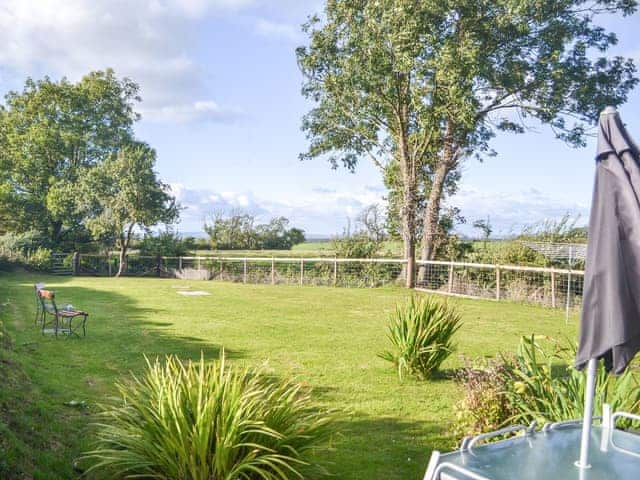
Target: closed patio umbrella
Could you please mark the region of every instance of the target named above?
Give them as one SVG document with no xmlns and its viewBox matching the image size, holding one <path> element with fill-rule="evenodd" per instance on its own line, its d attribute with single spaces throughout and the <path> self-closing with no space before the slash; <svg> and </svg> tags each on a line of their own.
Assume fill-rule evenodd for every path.
<svg viewBox="0 0 640 480">
<path fill-rule="evenodd" d="M 609 106 L 600 114 L 596 160 L 596 176 L 588 232 L 588 242 L 579 346 L 575 363 L 578 370 L 587 366 L 587 384 L 585 394 L 585 407 L 580 458 L 576 465 L 582 468 L 588 468 L 589 464 L 587 456 L 591 428 L 597 361 L 603 359 L 607 370 L 621 374 L 640 348 L 640 151 L 628 134 L 615 108 Z"/>
</svg>

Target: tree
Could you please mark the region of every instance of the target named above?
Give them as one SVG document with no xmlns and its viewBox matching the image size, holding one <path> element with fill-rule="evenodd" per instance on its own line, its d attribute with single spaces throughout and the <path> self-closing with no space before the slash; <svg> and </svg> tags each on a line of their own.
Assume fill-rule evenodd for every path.
<svg viewBox="0 0 640 480">
<path fill-rule="evenodd" d="M 462 161 L 473 155 L 480 157 L 494 154 L 489 143 L 498 131 L 525 133 L 533 123 L 550 125 L 558 138 L 573 146 L 584 146 L 589 125 L 596 122 L 600 111 L 607 105 L 620 105 L 637 82 L 634 63 L 624 58 L 599 56 L 616 43 L 616 37 L 594 23 L 598 14 L 609 13 L 632 14 L 636 8 L 636 0 L 609 0 L 593 1 L 575 0 L 528 2 L 502 0 L 493 2 L 459 1 L 446 2 L 450 12 L 442 23 L 438 40 L 428 46 L 435 52 L 432 71 L 437 93 L 434 99 L 435 105 L 442 110 L 438 124 L 439 143 L 428 163 L 428 193 L 423 219 L 422 259 L 432 259 L 434 237 L 443 193 L 451 176 L 459 178 Z"/>
<path fill-rule="evenodd" d="M 526 129 L 509 112 L 550 124 L 560 137 L 576 145 L 584 142 L 585 124 L 594 121 L 604 104 L 621 104 L 635 83 L 633 62 L 620 58 L 590 60 L 590 50 L 605 52 L 616 38 L 593 24 L 592 19 L 598 12 L 634 12 L 635 0 L 568 1 L 544 0 L 535 3 L 512 0 L 424 0 L 328 0 L 322 20 L 316 15 L 303 27 L 310 37 L 310 44 L 297 50 L 299 64 L 305 78 L 302 94 L 316 103 L 301 124 L 311 144 L 302 159 L 326 157 L 334 167 L 342 164 L 353 171 L 361 158 L 369 158 L 391 180 L 396 196 L 407 268 L 406 286 L 413 287 L 418 206 L 423 202 L 422 258 L 431 258 L 443 192 L 454 191 L 462 159 L 474 154 L 490 154 L 489 141 L 497 130 L 520 132 Z"/>
<path fill-rule="evenodd" d="M 492 225 L 488 216 L 487 219 L 479 219 L 473 222 L 472 227 L 480 231 L 483 237 L 484 246 L 486 247 L 486 244 L 490 237 L 493 231 Z"/>
<path fill-rule="evenodd" d="M 114 236 L 119 252 L 119 268 L 116 276 L 122 276 L 127 271 L 127 253 L 135 228 L 147 229 L 159 223 L 172 223 L 179 217 L 179 207 L 169 192 L 169 188 L 159 180 L 154 169 L 156 156 L 155 151 L 145 144 L 133 143 L 124 147 L 101 163 L 85 171 L 80 181 L 81 188 L 77 200 L 81 212 L 86 219 L 85 224 L 97 240 L 105 236 Z"/>
<path fill-rule="evenodd" d="M 28 78 L 22 92 L 9 92 L 6 96 L 6 107 L 0 107 L 0 219 L 4 229 L 19 232 L 36 230 L 46 235 L 51 244 L 57 244 L 66 236 L 75 233 L 82 223 L 75 209 L 73 190 L 82 170 L 101 162 L 134 137 L 132 127 L 138 116 L 133 109 L 134 103 L 139 101 L 137 84 L 126 78 L 118 80 L 112 70 L 91 72 L 75 84 L 65 79 L 55 82 L 47 77 L 37 81 Z"/>
<path fill-rule="evenodd" d="M 256 224 L 254 215 L 236 211 L 229 214 L 218 212 L 212 214 L 209 221 L 205 222 L 204 229 L 209 236 L 212 247 L 216 249 L 289 249 L 293 246 L 305 241 L 304 231 L 297 228 L 289 228 L 289 220 L 284 217 L 275 217 L 265 224 Z"/>
</svg>

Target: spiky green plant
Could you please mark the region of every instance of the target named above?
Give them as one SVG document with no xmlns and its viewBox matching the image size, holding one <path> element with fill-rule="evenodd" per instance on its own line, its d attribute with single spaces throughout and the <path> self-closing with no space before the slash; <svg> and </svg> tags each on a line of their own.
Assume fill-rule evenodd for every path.
<svg viewBox="0 0 640 480">
<path fill-rule="evenodd" d="M 118 384 L 119 398 L 100 408 L 96 447 L 83 457 L 92 463 L 90 470 L 111 478 L 177 479 L 184 480 L 279 480 L 313 478 L 327 473 L 317 462 L 318 451 L 325 448 L 331 434 L 332 412 L 321 411 L 311 406 L 309 394 L 299 384 L 289 380 L 277 381 L 269 377 L 261 370 L 235 370 L 226 365 L 223 353 L 218 361 L 206 363 L 202 357 L 199 362 L 183 362 L 171 355 L 164 361 L 147 362 L 148 367 L 143 376 Z"/>
<path fill-rule="evenodd" d="M 525 422 L 535 420 L 539 423 L 550 422 L 581 418 L 583 414 L 584 398 L 586 383 L 586 375 L 576 370 L 572 365 L 576 350 L 575 342 L 567 341 L 566 345 L 562 345 L 550 339 L 533 336 L 522 337 L 510 375 L 512 379 L 506 393 L 511 407 L 516 413 L 514 420 Z M 640 387 L 637 376 L 633 369 L 629 369 L 619 376 L 609 375 L 600 364 L 596 379 L 596 391 L 594 406 L 596 412 L 601 411 L 603 402 L 609 403 L 614 410 L 635 411 L 640 407 Z M 540 341 L 547 340 L 547 346 Z"/>
<path fill-rule="evenodd" d="M 392 345 L 391 349 L 378 355 L 395 365 L 400 379 L 406 374 L 414 375 L 422 379 L 429 379 L 444 361 L 454 351 L 453 337 L 461 325 L 461 316 L 457 308 L 446 301 L 430 297 L 423 298 L 411 297 L 406 305 L 398 305 L 390 318 L 388 337 Z"/>
</svg>

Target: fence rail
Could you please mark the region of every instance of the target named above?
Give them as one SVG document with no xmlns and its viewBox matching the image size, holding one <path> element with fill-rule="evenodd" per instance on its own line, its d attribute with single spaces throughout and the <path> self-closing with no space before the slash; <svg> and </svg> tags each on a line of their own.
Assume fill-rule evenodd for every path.
<svg viewBox="0 0 640 480">
<path fill-rule="evenodd" d="M 264 284 L 289 284 L 348 287 L 377 287 L 387 285 L 404 285 L 406 261 L 401 259 L 375 258 L 355 259 L 347 258 L 194 256 L 174 257 L 163 257 L 128 255 L 127 276 L 148 276 L 193 279 L 220 280 L 245 283 Z M 501 265 L 443 261 L 417 261 L 416 284 L 417 289 L 448 295 L 499 300 L 508 300 L 535 303 L 555 308 L 570 309 L 580 305 L 585 271 L 564 269 L 510 265 Z M 77 275 L 114 276 L 118 270 L 118 257 L 114 255 L 76 254 L 59 254 Z"/>
</svg>

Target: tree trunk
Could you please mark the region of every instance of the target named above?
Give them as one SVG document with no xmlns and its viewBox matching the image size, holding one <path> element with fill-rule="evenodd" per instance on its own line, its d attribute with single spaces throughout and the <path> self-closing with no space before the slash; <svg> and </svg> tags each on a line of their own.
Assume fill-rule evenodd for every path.
<svg viewBox="0 0 640 480">
<path fill-rule="evenodd" d="M 116 272 L 116 277 L 120 277 L 124 275 L 126 273 L 128 265 L 127 264 L 127 247 L 124 245 L 122 245 L 120 250 L 119 257 L 119 266 L 117 274 Z"/>
<path fill-rule="evenodd" d="M 415 189 L 410 185 L 404 184 L 403 205 L 400 211 L 402 219 L 402 231 L 404 258 L 406 260 L 405 269 L 405 286 L 408 288 L 414 288 L 415 284 L 415 222 L 415 214 L 416 210 L 415 201 Z"/>
<path fill-rule="evenodd" d="M 442 196 L 446 177 L 451 170 L 449 159 L 443 159 L 437 167 L 433 178 L 426 207 L 424 211 L 423 224 L 423 231 L 421 259 L 424 261 L 433 260 L 435 252 L 435 243 L 438 232 L 438 226 Z"/>
<path fill-rule="evenodd" d="M 126 274 L 128 266 L 127 256 L 127 252 L 130 241 L 133 228 L 134 224 L 130 224 L 127 229 L 126 234 L 121 233 L 119 240 L 120 245 L 119 264 L 118 273 L 117 271 L 116 278 Z"/>
</svg>

